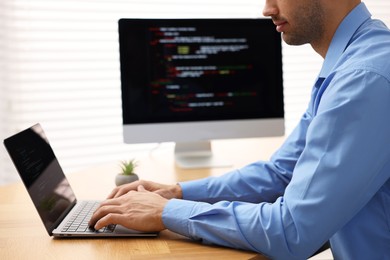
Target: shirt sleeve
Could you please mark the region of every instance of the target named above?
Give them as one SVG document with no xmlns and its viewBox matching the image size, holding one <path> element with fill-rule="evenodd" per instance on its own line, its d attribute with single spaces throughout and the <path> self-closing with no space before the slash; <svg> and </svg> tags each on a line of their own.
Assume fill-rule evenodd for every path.
<svg viewBox="0 0 390 260">
<path fill-rule="evenodd" d="M 390 176 L 390 173 L 383 170 L 390 159 L 390 124 L 387 113 L 390 109 L 390 85 L 386 78 L 371 72 L 357 70 L 332 76 L 325 91 L 312 102 L 317 102 L 315 115 L 306 128 L 301 121 L 302 128 L 293 134 L 295 142 L 288 142 L 274 156 L 271 164 L 258 163 L 234 172 L 215 181 L 211 179 L 182 184 L 185 200 L 170 200 L 163 211 L 163 222 L 168 229 L 203 242 L 256 251 L 273 258 L 284 259 L 302 259 L 308 257 L 365 206 Z M 293 156 L 294 152 L 285 152 L 290 148 L 300 156 Z M 200 198 L 201 202 L 188 201 Z M 299 148 L 289 147 L 296 144 Z M 274 190 L 271 185 L 278 185 Z"/>
<path fill-rule="evenodd" d="M 286 187 L 291 180 L 293 171 L 296 163 L 305 145 L 305 140 L 306 130 L 310 121 L 310 117 L 306 112 L 302 117 L 299 124 L 289 136 L 284 143 L 272 156 L 269 161 L 257 161 L 242 168 L 234 170 L 222 176 L 216 177 L 212 177 L 179 183 L 182 188 L 183 194 L 183 198 L 187 200 L 200 201 L 212 203 L 223 200 L 232 201 L 240 201 L 256 203 L 263 202 L 274 202 L 277 198 L 283 194 Z"/>
</svg>

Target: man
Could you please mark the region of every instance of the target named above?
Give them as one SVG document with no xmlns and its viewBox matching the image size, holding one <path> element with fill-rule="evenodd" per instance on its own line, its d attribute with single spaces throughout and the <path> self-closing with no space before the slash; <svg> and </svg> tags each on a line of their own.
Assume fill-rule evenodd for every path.
<svg viewBox="0 0 390 260">
<path fill-rule="evenodd" d="M 214 177 L 171 185 L 164 185 L 143 181 L 119 187 L 113 191 L 92 217 L 90 224 L 97 229 L 112 223 L 146 231 L 159 231 L 166 228 L 194 239 L 230 247 L 256 251 L 275 259 L 306 259 L 329 239 L 335 259 L 390 259 L 390 60 L 390 32 L 383 23 L 372 19 L 364 4 L 357 0 L 267 0 L 263 13 L 272 18 L 284 41 L 290 45 L 310 44 L 325 60 L 312 91 L 312 97 L 307 110 L 296 128 L 268 162 L 259 161 L 220 177 Z"/>
</svg>

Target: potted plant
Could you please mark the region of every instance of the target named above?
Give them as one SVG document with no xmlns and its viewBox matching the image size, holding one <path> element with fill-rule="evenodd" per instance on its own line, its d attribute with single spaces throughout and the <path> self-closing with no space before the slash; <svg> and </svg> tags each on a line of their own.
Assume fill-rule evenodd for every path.
<svg viewBox="0 0 390 260">
<path fill-rule="evenodd" d="M 137 162 L 133 159 L 129 159 L 131 160 L 125 160 L 120 162 L 121 173 L 120 171 L 119 175 L 118 173 L 115 179 L 115 184 L 118 186 L 135 181 L 136 181 L 140 178 L 138 176 L 134 171 L 134 170 L 137 166 Z"/>
</svg>

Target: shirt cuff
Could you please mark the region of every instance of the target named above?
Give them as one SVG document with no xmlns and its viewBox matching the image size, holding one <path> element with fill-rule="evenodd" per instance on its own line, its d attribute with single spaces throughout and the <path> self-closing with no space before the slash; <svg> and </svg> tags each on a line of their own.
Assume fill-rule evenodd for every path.
<svg viewBox="0 0 390 260">
<path fill-rule="evenodd" d="M 174 232 L 185 236 L 190 237 L 190 234 L 188 224 L 189 219 L 194 206 L 197 202 L 175 199 L 170 199 L 164 208 L 162 215 L 162 220 L 165 227 L 170 230 Z"/>
<path fill-rule="evenodd" d="M 204 178 L 206 179 L 202 179 L 191 181 L 183 182 L 179 182 L 180 187 L 181 185 L 183 199 L 188 200 L 199 200 L 201 196 L 202 198 L 207 197 L 208 191 L 207 187 L 209 182 L 208 178 Z"/>
</svg>

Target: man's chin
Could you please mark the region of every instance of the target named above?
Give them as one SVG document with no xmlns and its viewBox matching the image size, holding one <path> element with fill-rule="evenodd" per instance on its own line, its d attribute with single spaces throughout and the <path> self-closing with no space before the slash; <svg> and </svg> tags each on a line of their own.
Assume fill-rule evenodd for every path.
<svg viewBox="0 0 390 260">
<path fill-rule="evenodd" d="M 300 38 L 298 40 L 298 38 L 284 32 L 282 32 L 282 38 L 285 43 L 289 45 L 296 46 L 307 44 L 308 42 Z"/>
</svg>

